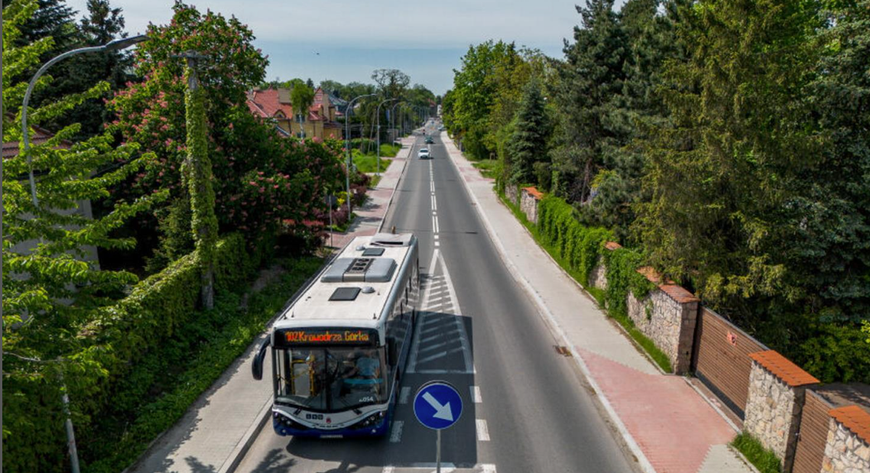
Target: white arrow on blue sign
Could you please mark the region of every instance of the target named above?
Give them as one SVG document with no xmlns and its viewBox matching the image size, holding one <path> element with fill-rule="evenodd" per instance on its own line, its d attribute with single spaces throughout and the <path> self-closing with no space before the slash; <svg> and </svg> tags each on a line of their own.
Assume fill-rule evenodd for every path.
<svg viewBox="0 0 870 473">
<path fill-rule="evenodd" d="M 453 386 L 443 381 L 432 381 L 421 387 L 415 395 L 413 406 L 415 415 L 420 423 L 433 430 L 441 430 L 450 427 L 460 418 L 463 408 L 461 397 Z"/>
</svg>

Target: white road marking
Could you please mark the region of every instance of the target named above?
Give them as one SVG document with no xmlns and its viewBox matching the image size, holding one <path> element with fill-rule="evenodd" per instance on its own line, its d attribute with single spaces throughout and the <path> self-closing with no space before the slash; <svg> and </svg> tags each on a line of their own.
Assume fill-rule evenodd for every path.
<svg viewBox="0 0 870 473">
<path fill-rule="evenodd" d="M 482 465 L 481 466 L 481 473 L 497 473 L 495 464 L 484 464 Z"/>
<path fill-rule="evenodd" d="M 407 404 L 409 398 L 410 392 L 410 387 L 406 386 L 404 386 L 401 390 L 399 399 L 399 403 L 402 404 Z"/>
<path fill-rule="evenodd" d="M 435 240 L 434 245 L 436 248 L 440 246 L 438 241 L 436 241 Z"/>
<path fill-rule="evenodd" d="M 392 466 L 385 466 L 383 470 L 383 473 L 394 473 L 394 467 Z"/>
<path fill-rule="evenodd" d="M 481 442 L 490 441 L 490 438 L 486 422 L 484 419 L 476 419 L 477 440 Z"/>
<path fill-rule="evenodd" d="M 399 443 L 401 440 L 404 422 L 405 421 L 397 420 L 393 422 L 390 437 L 390 443 Z"/>
<path fill-rule="evenodd" d="M 470 386 L 471 396 L 474 403 L 478 404 L 482 403 L 482 399 L 480 390 L 479 386 L 473 385 Z"/>
<path fill-rule="evenodd" d="M 438 240 L 439 239 L 439 235 L 436 234 L 434 237 L 435 240 Z"/>
</svg>

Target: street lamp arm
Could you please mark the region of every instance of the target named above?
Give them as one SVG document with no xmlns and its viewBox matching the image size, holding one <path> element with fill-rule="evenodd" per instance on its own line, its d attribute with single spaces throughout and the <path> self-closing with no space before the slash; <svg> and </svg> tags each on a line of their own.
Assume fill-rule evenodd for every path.
<svg viewBox="0 0 870 473">
<path fill-rule="evenodd" d="M 86 53 L 106 51 L 114 51 L 121 50 L 142 42 L 149 38 L 145 35 L 139 35 L 134 37 L 117 39 L 110 42 L 104 45 L 79 48 L 65 52 L 51 59 L 42 66 L 31 79 L 26 90 L 22 107 L 22 140 L 24 144 L 24 151 L 29 172 L 29 177 L 32 199 L 35 207 L 38 207 L 35 184 L 32 167 L 32 159 L 29 151 L 30 145 L 29 141 L 28 116 L 28 112 L 29 102 L 34 88 L 38 80 L 52 65 L 69 57 L 80 54 Z"/>
</svg>

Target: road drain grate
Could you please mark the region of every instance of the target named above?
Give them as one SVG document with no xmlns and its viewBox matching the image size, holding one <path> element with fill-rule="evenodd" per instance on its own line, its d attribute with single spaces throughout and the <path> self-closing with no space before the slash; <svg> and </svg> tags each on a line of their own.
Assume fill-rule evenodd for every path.
<svg viewBox="0 0 870 473">
<path fill-rule="evenodd" d="M 557 353 L 566 357 L 571 356 L 571 352 L 570 351 L 567 347 L 563 346 L 557 346 L 559 345 L 555 346 L 554 347 Z"/>
</svg>

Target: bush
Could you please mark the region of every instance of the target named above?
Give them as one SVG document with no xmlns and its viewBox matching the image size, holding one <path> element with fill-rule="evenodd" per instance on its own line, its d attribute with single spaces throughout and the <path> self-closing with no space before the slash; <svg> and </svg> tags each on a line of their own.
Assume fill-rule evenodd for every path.
<svg viewBox="0 0 870 473">
<path fill-rule="evenodd" d="M 101 309 L 97 316 L 80 331 L 77 337 L 77 351 L 65 355 L 63 363 L 40 372 L 29 380 L 4 386 L 4 411 L 7 421 L 4 426 L 12 435 L 7 435 L 4 449 L 7 471 L 55 471 L 65 462 L 63 424 L 64 419 L 59 404 L 61 367 L 70 398 L 72 415 L 77 435 L 85 440 L 90 434 L 93 423 L 111 405 L 124 400 L 118 391 L 141 361 L 149 355 L 165 349 L 164 343 L 193 321 L 200 297 L 201 269 L 198 253 L 194 251 L 171 264 L 162 271 L 138 283 L 127 297 L 115 304 Z M 252 257 L 243 238 L 236 233 L 220 241 L 216 248 L 215 283 L 216 293 L 225 295 L 243 289 L 260 262 L 260 253 L 272 248 L 267 245 L 254 249 Z"/>
<path fill-rule="evenodd" d="M 760 442 L 744 431 L 736 437 L 730 444 L 739 451 L 758 469 L 760 473 L 781 473 L 781 465 L 780 461 L 772 451 L 764 448 Z"/>
</svg>

